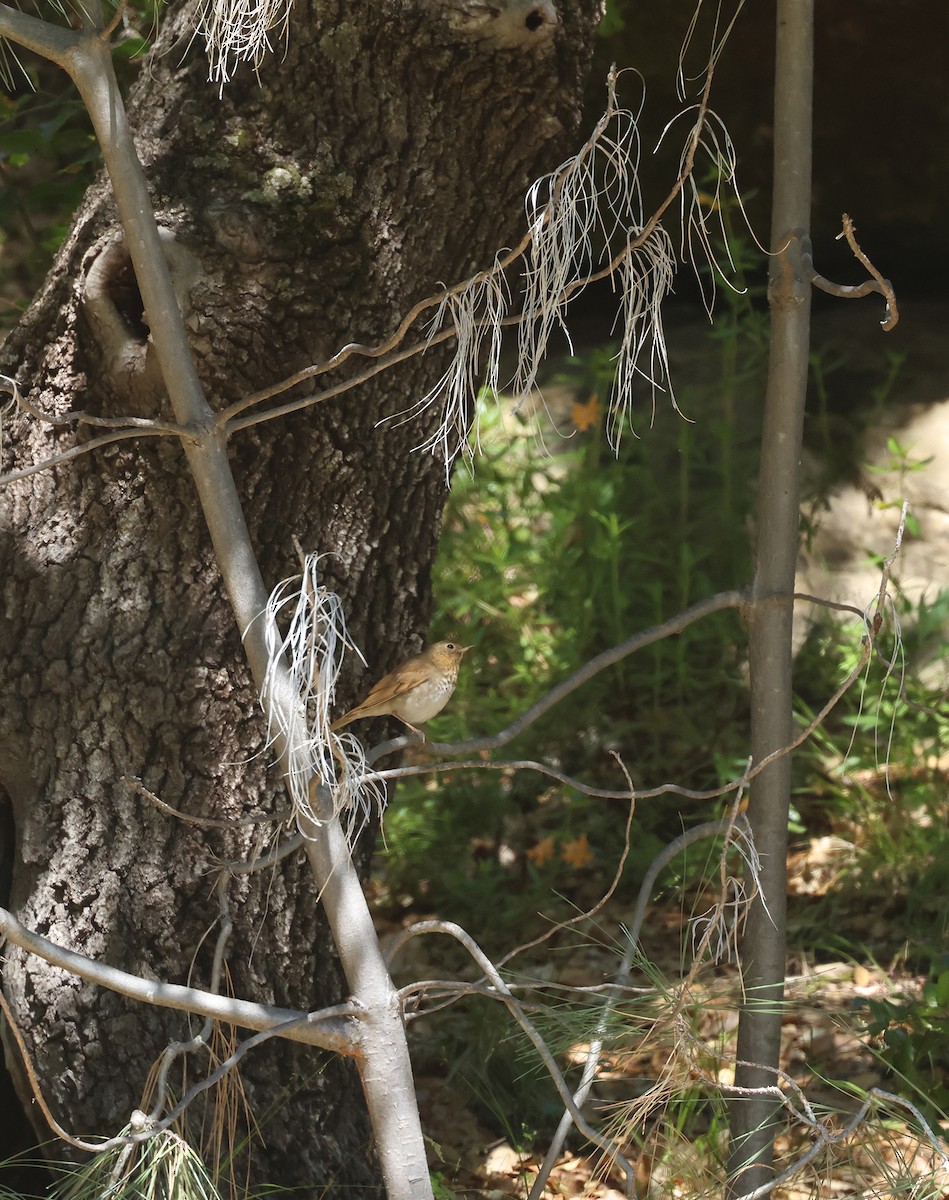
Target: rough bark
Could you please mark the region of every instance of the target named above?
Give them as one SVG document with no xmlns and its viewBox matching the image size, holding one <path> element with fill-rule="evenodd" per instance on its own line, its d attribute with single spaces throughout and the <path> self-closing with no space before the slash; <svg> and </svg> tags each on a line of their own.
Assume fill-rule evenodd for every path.
<svg viewBox="0 0 949 1200">
<path fill-rule="evenodd" d="M 287 55 L 269 58 L 257 80 L 246 70 L 217 98 L 197 45 L 187 48 L 194 7 L 173 9 L 129 106 L 161 221 L 174 237 L 172 262 L 202 379 L 215 408 L 324 357 L 344 343 L 380 340 L 415 300 L 489 262 L 494 249 L 520 235 L 523 191 L 533 176 L 559 162 L 576 128 L 578 97 L 596 6 L 587 0 L 551 5 L 416 2 L 300 5 L 293 11 Z M 172 439 L 121 443 L 11 485 L 0 496 L 0 579 L 5 617 L 0 635 L 0 786 L 11 798 L 18 842 L 9 906 L 31 929 L 130 971 L 206 983 L 215 904 L 211 891 L 215 856 L 246 856 L 255 834 L 207 835 L 150 810 L 120 779 L 136 776 L 169 803 L 195 814 L 236 817 L 252 807 L 285 807 L 280 781 L 269 768 L 261 717 L 180 449 Z M 274 583 L 297 569 L 293 540 L 330 553 L 324 575 L 343 595 L 354 633 L 379 674 L 417 642 L 430 606 L 428 576 L 446 490 L 441 460 L 410 451 L 426 436 L 424 425 L 377 425 L 425 392 L 442 366 L 434 354 L 385 374 L 353 394 L 240 433 L 230 447 L 264 577 Z M 41 294 L 4 348 L 3 367 L 45 411 L 169 416 L 104 181 L 92 188 Z M 138 1102 L 149 1064 L 167 1040 L 187 1036 L 184 1019 L 136 1008 L 17 953 L 7 955 L 3 981 L 53 1108 L 66 1125 L 86 1134 L 114 1132 Z M 369 1194 L 376 1186 L 354 1073 L 342 1064 L 273 1042 L 244 1062 L 241 1076 L 264 1135 L 253 1147 L 254 1178 L 315 1193 L 329 1183 Z M 229 964 L 237 994 L 308 1009 L 340 998 L 342 985 L 304 861 L 293 857 L 271 873 L 234 884 Z M 3 470 L 19 467 L 75 444 L 76 430 L 19 416 L 4 426 Z"/>
</svg>

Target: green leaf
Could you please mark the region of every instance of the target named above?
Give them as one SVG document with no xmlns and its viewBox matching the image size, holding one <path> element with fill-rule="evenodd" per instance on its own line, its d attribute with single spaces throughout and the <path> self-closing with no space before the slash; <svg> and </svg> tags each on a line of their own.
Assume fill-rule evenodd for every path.
<svg viewBox="0 0 949 1200">
<path fill-rule="evenodd" d="M 40 131 L 32 129 L 12 130 L 0 131 L 0 154 L 23 157 L 23 161 L 28 161 L 29 156 L 41 151 L 44 145 L 45 139 Z"/>
</svg>

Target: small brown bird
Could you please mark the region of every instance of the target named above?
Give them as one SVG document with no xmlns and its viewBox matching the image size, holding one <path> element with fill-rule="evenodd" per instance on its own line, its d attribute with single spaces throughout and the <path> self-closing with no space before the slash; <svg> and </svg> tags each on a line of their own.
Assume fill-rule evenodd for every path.
<svg viewBox="0 0 949 1200">
<path fill-rule="evenodd" d="M 329 729 L 335 731 L 359 719 L 385 715 L 395 716 L 416 732 L 421 732 L 417 727 L 434 717 L 444 708 L 454 691 L 462 658 L 471 647 L 449 642 L 439 642 L 401 664 L 375 684 L 364 701 L 333 722 Z"/>
</svg>

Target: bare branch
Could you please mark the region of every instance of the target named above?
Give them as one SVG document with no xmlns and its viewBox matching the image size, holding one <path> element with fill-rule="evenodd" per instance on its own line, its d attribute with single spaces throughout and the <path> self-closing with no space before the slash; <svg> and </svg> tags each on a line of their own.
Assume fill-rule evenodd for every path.
<svg viewBox="0 0 949 1200">
<path fill-rule="evenodd" d="M 33 1062 L 16 1020 L 2 989 L 0 989 L 0 1006 L 7 1023 L 7 1029 L 11 1032 L 20 1052 L 22 1064 L 35 1100 L 49 1127 L 60 1139 L 81 1150 L 89 1149 L 87 1144 L 76 1139 L 59 1125 L 47 1104 L 34 1068 Z"/>
<path fill-rule="evenodd" d="M 445 934 L 456 939 L 466 950 L 496 991 L 496 998 L 504 1004 L 528 1037 L 541 1059 L 566 1107 L 581 1133 L 610 1156 L 625 1173 L 631 1189 L 635 1175 L 633 1168 L 612 1141 L 596 1131 L 588 1124 L 577 1106 L 550 1051 L 541 1035 L 527 1017 L 522 1006 L 503 979 L 495 965 L 467 932 L 455 923 L 439 920 L 430 920 L 417 923 L 396 937 L 390 954 L 395 955 L 410 938 L 431 933 Z"/>
<path fill-rule="evenodd" d="M 419 980 L 401 988 L 398 993 L 404 1004 L 414 1004 L 413 1011 L 405 1013 L 407 1021 L 423 1018 L 444 1010 L 460 1000 L 472 996 L 498 1001 L 500 998 L 496 989 L 492 986 L 477 982 L 453 980 Z M 422 1009 L 418 1006 L 423 997 L 430 997 L 434 995 L 437 1001 Z M 523 1004 L 524 1011 L 545 1011 L 544 1006 L 537 1004 Z M 512 992 L 516 990 L 512 985 Z"/>
<path fill-rule="evenodd" d="M 145 436 L 169 436 L 166 429 L 125 428 L 115 432 L 95 438 L 57 454 L 52 455 L 38 463 L 0 475 L 0 487 L 15 481 L 41 472 L 63 464 L 102 447 L 133 438 Z"/>
<path fill-rule="evenodd" d="M 497 734 L 454 744 L 444 743 L 429 743 L 429 749 L 440 756 L 475 753 L 504 746 L 556 705 L 602 671 L 632 654 L 666 638 L 683 632 L 693 624 L 711 614 L 729 609 L 741 609 L 750 601 L 747 591 L 729 591 L 720 593 L 695 604 L 669 620 L 634 635 L 590 660 L 565 680 L 555 687 L 510 725 Z"/>
<path fill-rule="evenodd" d="M 548 979 L 522 974 L 519 982 L 511 981 L 507 985 L 513 993 L 524 992 L 556 992 L 562 995 L 585 998 L 612 995 L 623 997 L 654 995 L 654 988 L 622 986 L 614 982 L 584 986 L 559 983 Z M 431 980 L 417 980 L 399 989 L 399 995 L 410 1001 L 413 996 L 442 992 L 448 1003 L 469 994 L 498 999 L 496 989 L 481 982 L 457 980 L 435 979 Z M 407 1019 L 429 1015 L 435 1009 L 427 1009 L 421 1012 L 407 1013 Z M 543 1006 L 526 1005 L 527 1009 L 537 1007 L 543 1011 Z"/>
<path fill-rule="evenodd" d="M 716 53 L 709 57 L 703 88 L 674 184 L 648 220 L 642 217 L 635 175 L 638 118 L 616 105 L 617 70 L 609 72 L 607 107 L 586 144 L 549 177 L 536 183 L 528 195 L 529 230 L 513 250 L 498 254 L 492 267 L 417 303 L 387 340 L 373 347 L 350 343 L 331 357 L 219 411 L 214 426 L 229 433 L 315 405 L 350 390 L 388 368 L 452 338 L 460 341 L 458 358 L 490 332 L 489 376 L 496 370 L 499 330 L 510 325 L 521 328 L 522 352 L 528 352 L 518 379 L 521 390 L 533 381 L 538 356 L 544 352 L 550 332 L 570 300 L 591 283 L 623 273 L 626 320 L 614 394 L 614 443 L 617 438 L 639 354 L 648 345 L 660 378 L 665 376 L 665 357 L 657 305 L 671 282 L 667 235 L 661 226 L 662 218 L 681 195 L 692 174 L 705 132 Z M 305 381 L 336 369 L 354 355 L 382 360 L 347 379 L 318 392 L 250 416 L 241 414 Z M 615 219 L 611 229 L 604 228 L 607 262 L 594 269 L 589 251 L 593 227 L 604 219 L 595 208 L 601 197 L 590 173 L 593 154 L 600 154 L 615 178 L 601 196 Z M 503 315 L 508 291 L 504 273 L 530 251 L 531 265 L 525 268 L 527 292 L 521 313 Z M 473 387 L 471 362 L 454 366 L 442 380 L 449 387 L 449 423 L 455 426 L 463 408 L 459 390 Z M 408 347 L 399 348 L 420 317 L 433 308 L 450 321 Z M 537 254 L 541 239 L 558 244 L 560 268 L 548 276 Z M 577 186 L 582 200 L 579 227 L 556 232 L 557 221 L 574 222 L 570 203 Z M 718 149 L 720 139 L 713 138 L 709 151 L 713 163 L 719 167 L 728 160 Z M 619 131 L 615 142 L 606 130 L 616 121 Z M 610 252 L 610 237 L 617 235 L 620 249 Z M 426 407 L 437 398 L 432 393 L 415 407 Z M 633 333 L 645 318 L 652 328 Z M 549 199 L 541 205 L 537 197 L 545 191 Z M 633 183 L 626 179 L 632 163 Z M 633 265 L 641 259 L 646 269 Z"/>
<path fill-rule="evenodd" d="M 26 1046 L 5 996 L 0 990 L 0 1006 L 20 1051 L 23 1064 L 34 1099 L 53 1133 L 61 1140 L 80 1150 L 96 1154 L 124 1146 L 132 1146 L 144 1142 L 169 1129 L 186 1110 L 195 1097 L 215 1084 L 231 1070 L 247 1052 L 273 1037 L 287 1037 L 292 1031 L 311 1020 L 311 1014 L 301 1014 L 250 1037 L 242 1044 L 208 1076 L 190 1088 L 169 1113 L 161 1120 L 139 1112 L 133 1113 L 130 1124 L 133 1131 L 96 1142 L 90 1142 L 75 1137 L 59 1124 L 47 1103 Z"/>
<path fill-rule="evenodd" d="M 615 892 L 621 880 L 630 851 L 631 830 L 635 812 L 636 802 L 635 793 L 630 776 L 620 756 L 614 752 L 614 757 L 619 764 L 627 780 L 629 805 L 624 830 L 623 848 L 611 882 L 600 898 L 590 909 L 564 921 L 558 921 L 540 936 L 511 950 L 499 961 L 498 966 L 502 967 L 521 954 L 542 944 L 556 934 L 582 922 L 591 920 L 599 913 Z"/>
<path fill-rule="evenodd" d="M 292 818 L 292 811 L 254 814 L 238 818 L 209 818 L 187 813 L 170 805 L 144 786 L 141 780 L 124 776 L 119 779 L 119 783 L 124 783 L 165 814 L 197 827 L 230 830 L 244 826 L 285 822 Z"/>
<path fill-rule="evenodd" d="M 460 743 L 424 743 L 427 749 L 440 756 L 467 754 L 497 748 L 512 740 L 537 719 L 602 670 L 632 653 L 668 636 L 681 632 L 703 616 L 730 608 L 744 608 L 749 601 L 746 592 L 724 592 L 698 603 L 670 620 L 632 637 L 592 659 L 576 672 L 554 688 L 511 724 L 497 734 Z M 741 777 L 715 789 L 693 790 L 670 783 L 647 789 L 635 789 L 634 799 L 646 799 L 669 793 L 696 799 L 713 799 L 744 786 L 769 765 L 801 745 L 821 723 L 859 677 L 872 646 L 872 637 L 868 631 L 865 648 L 860 660 L 813 720 L 809 721 L 792 741 L 768 755 Z M 375 773 L 375 778 L 386 779 L 464 768 L 493 770 L 510 769 L 536 770 L 594 797 L 605 798 L 628 798 L 629 792 L 590 788 L 549 766 L 531 761 L 493 762 L 478 759 L 406 766 Z M 418 741 L 416 736 L 404 735 L 377 745 L 366 757 L 370 763 Z M 770 597 L 758 603 L 780 603 L 783 597 Z M 857 612 L 849 606 L 834 606 Z"/>
<path fill-rule="evenodd" d="M 862 250 L 856 240 L 853 221 L 845 212 L 842 217 L 843 229 L 837 240 L 845 239 L 854 255 L 872 277 L 858 285 L 845 285 L 833 283 L 817 272 L 813 262 L 813 251 L 810 239 L 804 231 L 796 230 L 793 235 L 801 240 L 801 262 L 806 277 L 813 285 L 826 293 L 839 298 L 854 299 L 873 293 L 882 295 L 886 302 L 886 315 L 881 324 L 883 331 L 891 331 L 899 322 L 899 313 L 894 289 L 890 281 L 884 278 Z"/>
<path fill-rule="evenodd" d="M 482 285 L 490 276 L 504 271 L 522 255 L 531 241 L 529 232 L 514 249 L 499 257 L 490 271 L 480 273 L 417 303 L 404 317 L 396 330 L 386 341 L 374 346 L 351 343 L 342 348 L 328 360 L 304 369 L 221 410 L 215 418 L 215 425 L 232 431 L 321 402 L 347 391 L 389 367 L 423 352 L 432 346 L 451 340 L 455 331 L 448 329 L 421 340 L 401 351 L 397 350 L 419 318 L 427 311 L 438 308 L 474 285 Z M 237 420 L 241 413 L 311 379 L 336 369 L 354 355 L 384 360 L 346 382 L 310 397 L 272 409 L 252 420 Z M 507 318 L 503 324 L 515 324 L 519 318 Z"/>
<path fill-rule="evenodd" d="M 0 1006 L 15 1037 L 34 1098 L 53 1132 L 73 1147 L 96 1153 L 145 1141 L 168 1129 L 180 1117 L 194 1098 L 224 1077 L 248 1051 L 273 1037 L 289 1037 L 343 1053 L 357 1053 L 351 1033 L 333 1034 L 334 1029 L 346 1031 L 357 1010 L 349 1003 L 311 1013 L 295 1013 L 275 1020 L 287 1011 L 221 997 L 217 991 L 222 973 L 224 950 L 231 931 L 226 895 L 227 877 L 222 875 L 218 887 L 222 918 L 213 961 L 210 993 L 147 981 L 99 964 L 61 948 L 25 930 L 11 915 L 0 909 L 0 929 L 13 942 L 74 973 L 132 997 L 186 1011 L 208 1014 L 202 1030 L 187 1042 L 170 1044 L 162 1054 L 158 1073 L 155 1104 L 150 1115 L 139 1114 L 141 1129 L 94 1143 L 75 1138 L 58 1123 L 46 1102 L 29 1053 L 10 1006 L 0 990 Z M 267 1021 L 266 1026 L 245 1042 L 211 1074 L 191 1088 L 164 1118 L 158 1119 L 167 1095 L 167 1080 L 172 1064 L 183 1055 L 206 1045 L 215 1020 L 258 1026 L 246 1018 L 249 1009 L 258 1022 Z M 226 1000 L 228 1011 L 208 1012 L 207 996 Z M 230 1010 L 235 1002 L 241 1011 Z"/>
<path fill-rule="evenodd" d="M 212 1036 L 214 1021 L 209 1017 L 205 1021 L 200 1031 L 186 1042 L 177 1042 L 167 1046 L 161 1055 L 155 1085 L 155 1099 L 149 1118 L 149 1122 L 158 1122 L 165 1105 L 168 1089 L 168 1076 L 174 1062 L 188 1053 L 203 1048 Z M 221 980 L 224 968 L 224 953 L 233 928 L 230 916 L 227 891 L 230 879 L 226 873 L 221 873 L 216 888 L 219 904 L 220 924 L 213 959 L 208 990 L 220 995 Z"/>
<path fill-rule="evenodd" d="M 371 779 L 382 781 L 455 771 L 463 769 L 512 772 L 523 770 L 529 770 L 555 780 L 584 795 L 601 799 L 642 799 L 674 790 L 677 785 L 671 785 L 650 791 L 637 791 L 631 794 L 628 789 L 617 790 L 592 787 L 544 763 L 532 760 L 496 760 L 469 759 L 413 764 L 372 773 Z M 686 789 L 675 793 L 693 798 L 705 798 L 705 793 L 693 793 Z"/>
<path fill-rule="evenodd" d="M 628 943 L 619 967 L 613 978 L 614 991 L 607 996 L 587 1052 L 580 1083 L 572 1098 L 579 1108 L 585 1103 L 595 1080 L 609 1021 L 624 986 L 628 983 L 634 959 L 638 951 L 641 928 L 654 885 L 662 869 L 675 857 L 690 845 L 706 838 L 729 834 L 734 825 L 736 813 L 730 817 L 698 826 L 686 831 L 667 845 L 653 861 L 641 885 L 632 921 L 626 932 Z M 529 1200 L 540 1200 L 550 1174 L 561 1152 L 571 1124 L 571 1115 L 568 1109 L 562 1117 L 531 1188 Z M 723 861 L 727 850 L 727 845 L 721 857 Z"/>
<path fill-rule="evenodd" d="M 0 934 L 19 947 L 70 973 L 138 1001 L 213 1018 L 227 1023 L 258 1030 L 266 1030 L 307 1017 L 307 1024 L 295 1025 L 287 1037 L 352 1057 L 357 1051 L 351 1020 L 359 1012 L 354 1006 L 345 1006 L 310 1014 L 223 996 L 191 987 L 144 979 L 99 962 L 60 946 L 26 928 L 7 910 L 0 908 Z"/>
<path fill-rule="evenodd" d="M 38 54 L 65 69 L 70 54 L 81 41 L 81 33 L 43 20 L 0 3 L 0 37 L 5 37 L 21 46 Z"/>
<path fill-rule="evenodd" d="M 51 426 L 69 426 L 86 425 L 121 430 L 132 428 L 183 436 L 187 434 L 193 436 L 193 432 L 175 422 L 129 416 L 111 418 L 91 415 L 80 410 L 57 414 L 49 413 L 25 397 L 15 378 L 0 374 L 0 390 L 9 391 L 19 409 L 38 420 Z"/>
<path fill-rule="evenodd" d="M 245 862 L 229 862 L 225 864 L 226 870 L 233 875 L 242 875 L 251 874 L 271 868 L 301 847 L 305 840 L 301 832 L 297 832 L 289 837 L 285 842 L 275 847 L 266 854 Z"/>
</svg>

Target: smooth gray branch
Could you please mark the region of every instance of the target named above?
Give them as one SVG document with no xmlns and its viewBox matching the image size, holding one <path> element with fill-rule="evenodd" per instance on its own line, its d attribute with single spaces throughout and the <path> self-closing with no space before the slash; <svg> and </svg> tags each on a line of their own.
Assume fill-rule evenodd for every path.
<svg viewBox="0 0 949 1200">
<path fill-rule="evenodd" d="M 45 21 L 4 4 L 0 4 L 0 37 L 6 37 L 17 44 L 46 58 L 65 69 L 69 55 L 80 42 L 82 35 L 76 31 Z"/>
<path fill-rule="evenodd" d="M 122 1147 L 129 1148 L 162 1133 L 173 1125 L 196 1096 L 218 1082 L 249 1050 L 274 1036 L 285 1037 L 293 1026 L 310 1020 L 308 1013 L 253 1036 L 240 1045 L 230 1057 L 219 1065 L 211 1075 L 192 1086 L 173 1109 L 162 1121 L 139 1112 L 133 1113 L 130 1123 L 131 1132 L 96 1142 L 91 1142 L 75 1137 L 60 1125 L 50 1109 L 43 1094 L 25 1043 L 6 999 L 0 990 L 0 1008 L 6 1017 L 14 1039 L 22 1055 L 24 1068 L 36 1103 L 53 1133 L 62 1140 L 78 1149 L 95 1154 Z M 163 1083 L 158 1089 L 163 1092 Z"/>
<path fill-rule="evenodd" d="M 352 1019 L 360 1013 L 356 1006 L 346 1005 L 310 1014 L 225 996 L 192 987 L 144 979 L 69 950 L 31 931 L 7 910 L 0 908 L 0 934 L 19 947 L 74 975 L 140 1002 L 191 1013 L 259 1031 L 271 1030 L 276 1026 L 305 1019 L 305 1023 L 296 1025 L 285 1037 L 351 1057 L 357 1053 L 358 1042 Z"/>
</svg>

